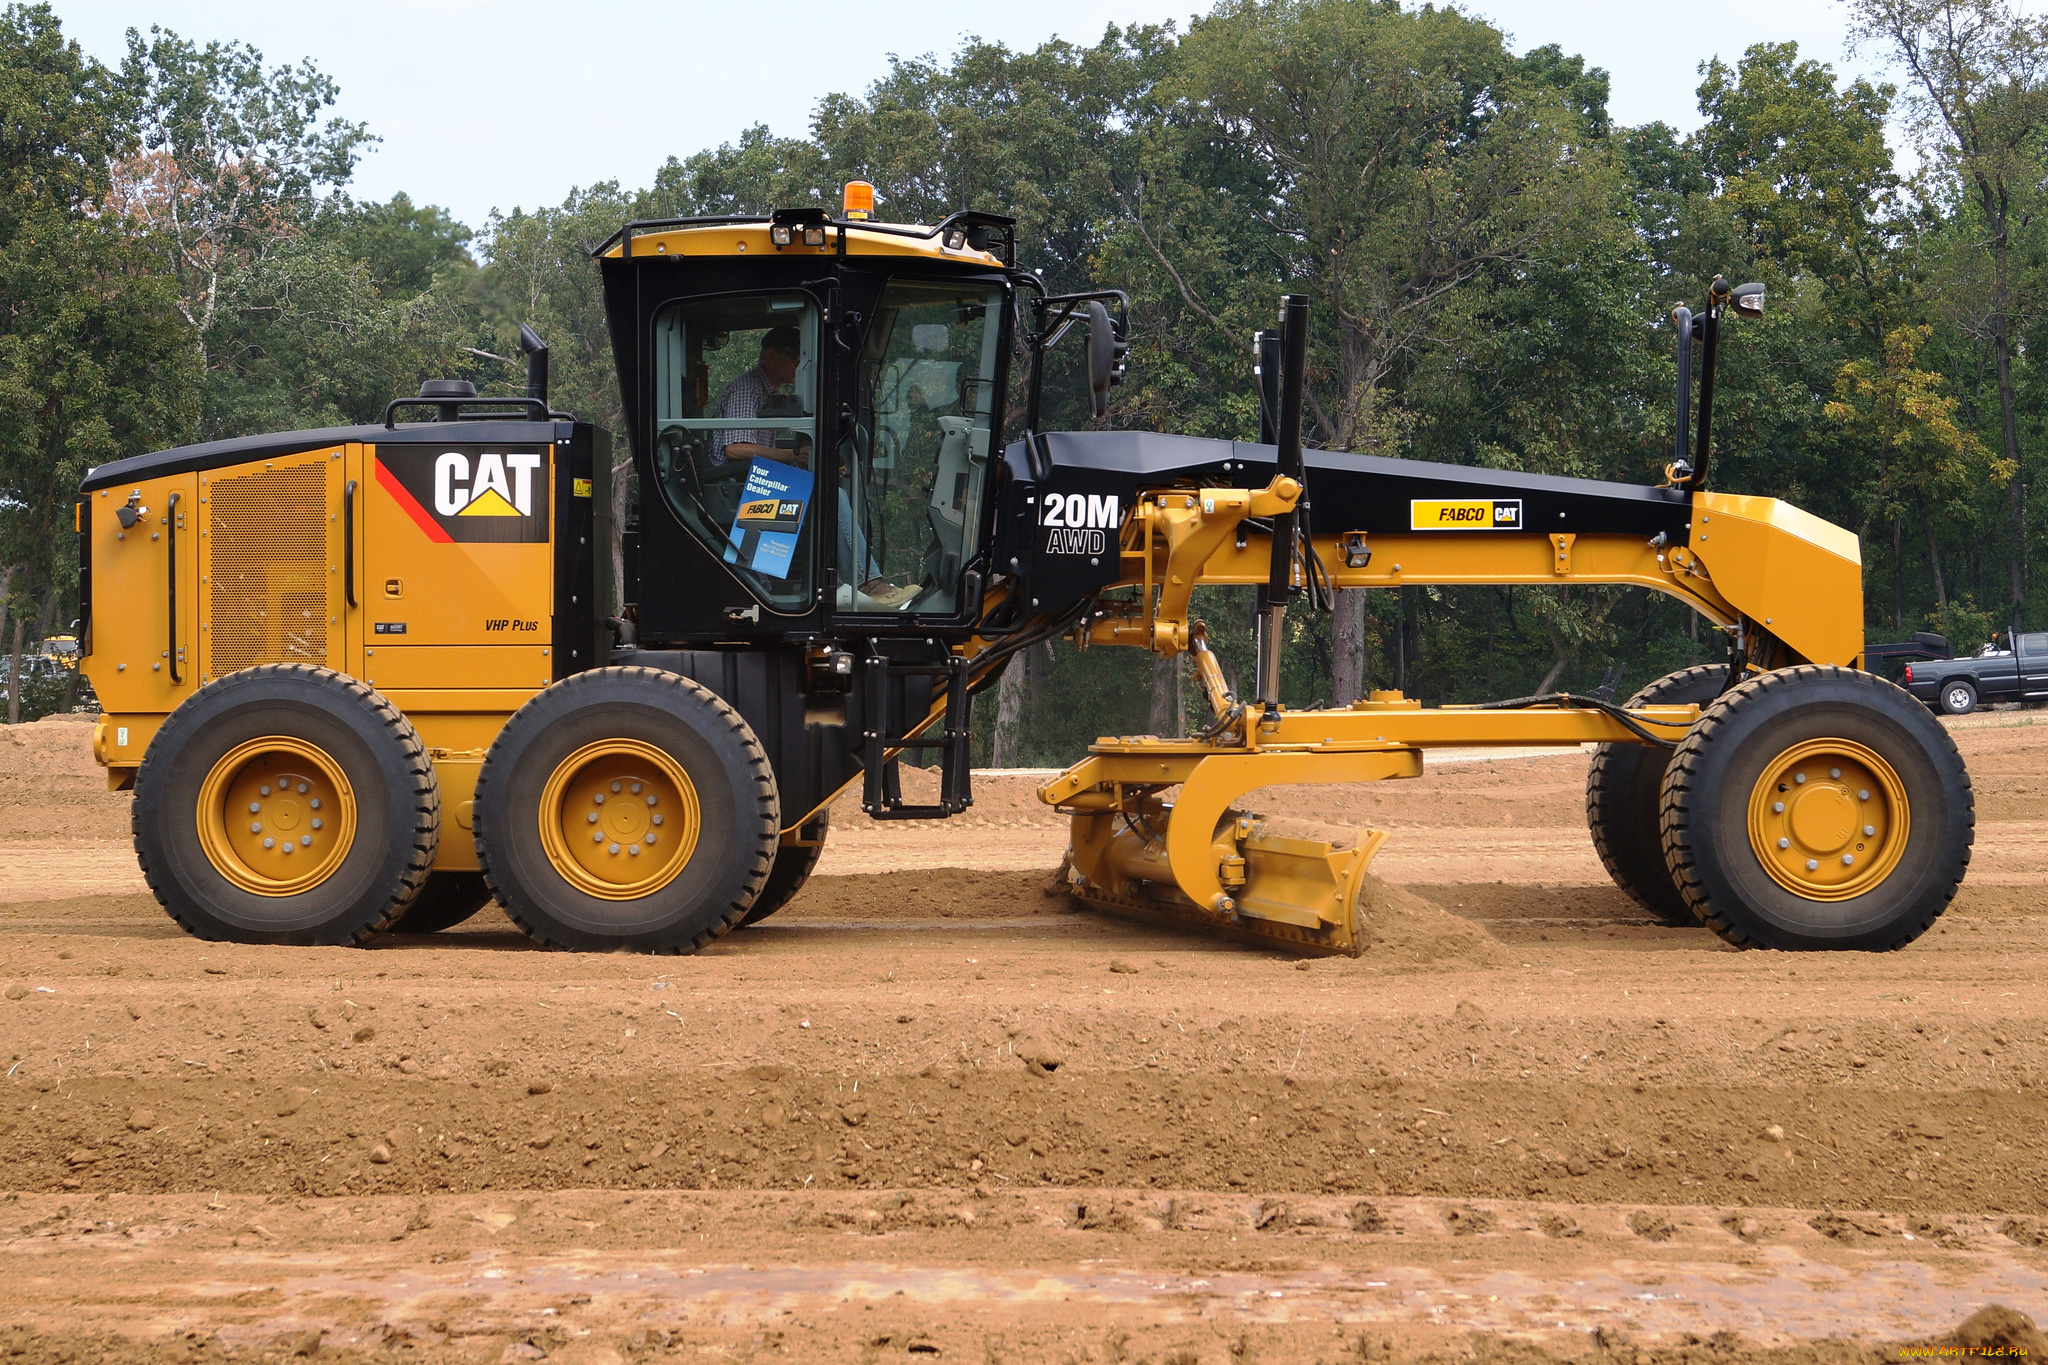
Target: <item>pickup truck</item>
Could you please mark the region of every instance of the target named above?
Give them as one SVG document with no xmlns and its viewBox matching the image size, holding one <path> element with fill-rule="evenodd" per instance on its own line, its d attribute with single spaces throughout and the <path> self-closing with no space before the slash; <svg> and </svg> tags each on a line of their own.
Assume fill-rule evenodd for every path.
<svg viewBox="0 0 2048 1365">
<path fill-rule="evenodd" d="M 1938 712 L 1953 715 L 1968 714 L 1982 702 L 2048 700 L 2048 631 L 2012 635 L 2006 648 L 1993 641 L 1971 656 L 1906 664 L 1902 682 L 1909 692 Z"/>
</svg>

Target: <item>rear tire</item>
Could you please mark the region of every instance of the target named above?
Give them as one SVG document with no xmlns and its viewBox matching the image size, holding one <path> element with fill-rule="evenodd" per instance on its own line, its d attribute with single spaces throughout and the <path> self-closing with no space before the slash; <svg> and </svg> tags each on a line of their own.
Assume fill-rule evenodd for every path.
<svg viewBox="0 0 2048 1365">
<path fill-rule="evenodd" d="M 1977 706 L 1978 694 L 1973 684 L 1967 680 L 1957 679 L 1943 683 L 1938 698 L 1939 709 L 1946 715 L 1963 715 L 1971 713 Z"/>
<path fill-rule="evenodd" d="M 1662 782 L 1673 750 L 1643 744 L 1614 742 L 1598 746 L 1587 776 L 1586 811 L 1594 848 L 1616 885 L 1648 913 L 1667 926 L 1693 928 L 1701 924 L 1670 872 L 1662 846 L 1660 816 Z M 1648 684 L 1628 700 L 1627 706 L 1709 704 L 1723 691 L 1727 665 L 1701 665 L 1677 671 Z"/>
<path fill-rule="evenodd" d="M 779 799 L 763 748 L 737 711 L 706 688 L 677 674 L 643 666 L 589 670 L 556 683 L 529 700 L 502 729 L 482 764 L 475 791 L 475 840 L 484 877 L 509 916 L 541 946 L 589 951 L 691 952 L 738 925 L 770 874 L 779 838 Z"/>
<path fill-rule="evenodd" d="M 787 905 L 801 891 L 821 859 L 825 837 L 829 830 L 829 811 L 819 817 L 819 840 L 816 844 L 779 847 L 772 868 L 759 894 L 741 921 L 740 927 L 752 926 Z"/>
<path fill-rule="evenodd" d="M 203 939 L 253 944 L 358 945 L 395 922 L 424 886 L 438 845 L 440 802 L 434 769 L 414 727 L 387 700 L 363 683 L 322 667 L 278 663 L 242 670 L 205 685 L 176 709 L 153 738 L 137 773 L 131 821 L 138 857 L 151 891 L 180 925 Z"/>
<path fill-rule="evenodd" d="M 386 932 L 416 934 L 441 932 L 467 921 L 492 903 L 492 894 L 480 871 L 436 871 L 430 873 L 424 888 L 398 921 Z"/>
<path fill-rule="evenodd" d="M 1875 675 L 1833 666 L 1806 665 L 1754 676 L 1711 705 L 1672 756 L 1662 787 L 1662 845 L 1673 874 L 1698 917 L 1733 945 L 1787 950 L 1840 949 L 1887 950 L 1910 942 L 1930 927 L 1951 901 L 1968 867 L 1974 831 L 1974 802 L 1968 773 L 1947 731 L 1909 694 Z"/>
</svg>

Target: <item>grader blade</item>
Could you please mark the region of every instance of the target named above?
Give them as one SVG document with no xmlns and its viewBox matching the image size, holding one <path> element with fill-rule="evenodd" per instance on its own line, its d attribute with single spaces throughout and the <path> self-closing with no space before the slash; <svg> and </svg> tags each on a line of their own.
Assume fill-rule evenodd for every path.
<svg viewBox="0 0 2048 1365">
<path fill-rule="evenodd" d="M 1359 956 L 1366 938 L 1362 917 L 1367 868 L 1386 837 L 1385 830 L 1360 830 L 1319 839 L 1273 832 L 1266 818 L 1232 810 L 1216 831 L 1217 845 L 1233 844 L 1243 880 L 1228 911 L 1196 904 L 1173 880 L 1159 844 L 1144 845 L 1142 835 L 1126 830 L 1114 836 L 1108 856 L 1115 869 L 1109 882 L 1098 882 L 1085 873 L 1078 857 L 1067 868 L 1068 892 L 1086 904 L 1120 916 L 1308 954 Z M 1114 817 L 1077 816 L 1075 846 L 1078 851 L 1088 837 L 1081 826 Z"/>
<path fill-rule="evenodd" d="M 1279 784 L 1369 781 L 1420 774 L 1420 754 L 1413 749 L 1389 748 L 1311 754 L 1278 752 L 1219 754 L 1195 744 L 1141 738 L 1096 745 L 1092 756 L 1041 787 L 1040 799 L 1074 813 L 1067 877 L 1069 892 L 1086 903 L 1128 917 L 1191 927 L 1298 952 L 1357 956 L 1365 946 L 1360 911 L 1366 872 L 1386 833 L 1276 820 L 1246 811 L 1237 802 L 1250 791 Z M 1177 784 L 1177 797 L 1169 802 L 1165 792 Z"/>
</svg>

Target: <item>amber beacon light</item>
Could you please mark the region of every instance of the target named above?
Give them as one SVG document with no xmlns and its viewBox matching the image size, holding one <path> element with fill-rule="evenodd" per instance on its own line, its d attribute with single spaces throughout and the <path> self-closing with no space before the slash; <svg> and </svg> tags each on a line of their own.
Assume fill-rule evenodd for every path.
<svg viewBox="0 0 2048 1365">
<path fill-rule="evenodd" d="M 843 205 L 844 217 L 849 220 L 869 220 L 873 215 L 875 191 L 872 183 L 860 180 L 846 182 L 843 193 Z"/>
</svg>

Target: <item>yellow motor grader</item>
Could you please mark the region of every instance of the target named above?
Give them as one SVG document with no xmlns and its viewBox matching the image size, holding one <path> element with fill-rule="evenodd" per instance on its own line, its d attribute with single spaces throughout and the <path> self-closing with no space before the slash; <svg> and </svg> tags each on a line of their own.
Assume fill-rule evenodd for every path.
<svg viewBox="0 0 2048 1365">
<path fill-rule="evenodd" d="M 1857 665 L 1862 651 L 1859 551 L 1853 535 L 1778 501 L 1707 490 L 1714 354 L 1724 319 L 1761 312 L 1762 288 L 1714 282 L 1699 315 L 1677 309 L 1679 422 L 1665 482 L 1644 487 L 1302 449 L 1307 304 L 1293 297 L 1258 342 L 1262 441 L 1040 429 L 1045 355 L 1078 332 L 1095 410 L 1121 375 L 1123 298 L 1113 291 L 1052 296 L 1017 260 L 1011 219 L 967 211 L 929 228 L 875 222 L 856 184 L 844 209 L 630 223 L 597 250 L 635 475 L 616 536 L 610 436 L 549 406 L 545 345 L 527 329 L 528 391 L 489 399 L 461 381 L 430 381 L 376 424 L 240 438 L 139 456 L 92 470 L 79 493 L 84 665 L 105 708 L 94 743 L 114 789 L 133 789 L 136 852 L 159 901 L 191 933 L 240 942 L 343 944 L 457 923 L 494 898 L 539 943 L 583 950 L 689 951 L 788 904 L 819 859 L 833 798 L 856 781 L 875 819 L 945 818 L 970 806 L 969 721 L 973 701 L 1023 649 L 1055 637 L 1192 656 L 1212 718 L 1194 737 L 1106 737 L 1039 794 L 1073 819 L 1068 889 L 1088 904 L 1312 953 L 1358 953 L 1361 881 L 1382 833 L 1323 841 L 1268 824 L 1246 798 L 1263 787 L 1415 777 L 1431 746 L 1598 744 L 1587 800 L 1594 843 L 1618 882 L 1653 913 L 1747 944 L 1783 948 L 1893 948 L 1921 934 L 1951 900 L 1969 861 L 1974 807 L 1962 761 L 1926 707 Z M 1566 693 L 1435 709 L 1388 691 L 1335 710 L 1283 707 L 1277 686 L 1283 615 L 1298 597 L 1409 584 L 1634 584 L 1679 598 L 1724 633 L 1727 661 L 1660 679 L 1626 703 Z M 1189 605 L 1201 584 L 1258 585 L 1264 602 L 1255 696 L 1232 695 Z M 897 774 L 904 754 L 938 756 L 938 800 L 907 804 Z M 1021 438 L 1003 445 L 1012 364 L 1023 366 Z"/>
</svg>

